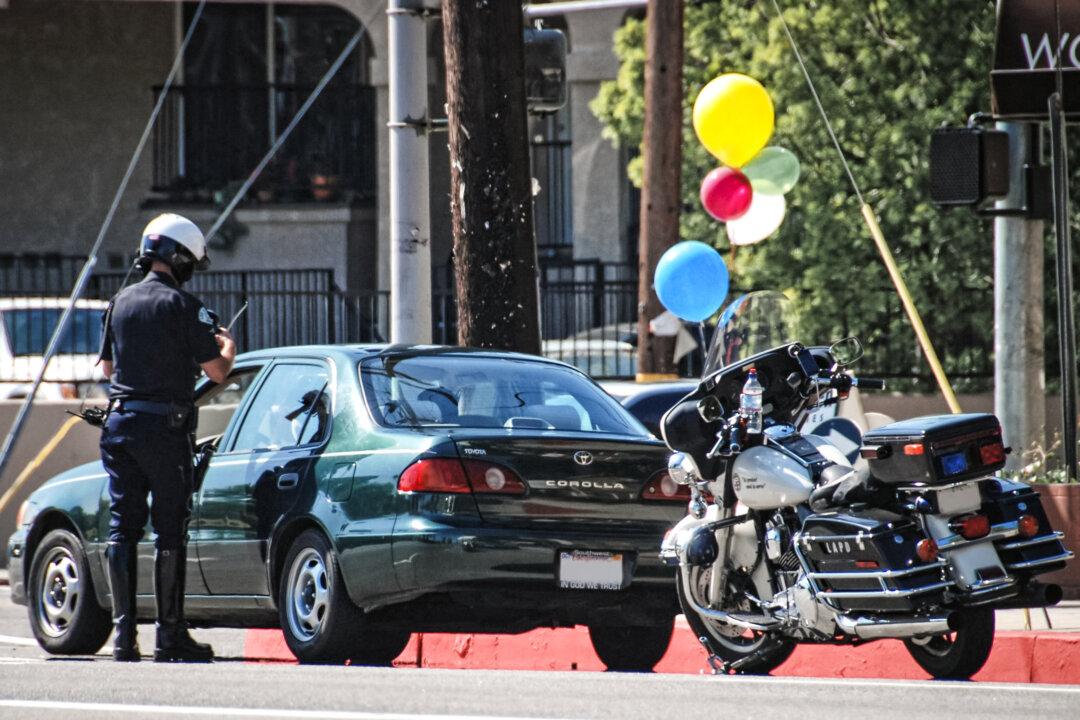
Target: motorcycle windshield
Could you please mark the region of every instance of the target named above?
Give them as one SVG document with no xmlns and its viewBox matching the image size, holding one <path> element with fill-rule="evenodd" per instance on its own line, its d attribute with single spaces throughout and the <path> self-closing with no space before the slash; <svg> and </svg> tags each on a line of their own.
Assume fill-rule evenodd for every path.
<svg viewBox="0 0 1080 720">
<path fill-rule="evenodd" d="M 795 341 L 793 305 L 782 293 L 774 291 L 756 291 L 739 296 L 721 314 L 707 356 L 702 377 L 706 377 L 722 367 L 734 364 L 761 352 Z"/>
</svg>

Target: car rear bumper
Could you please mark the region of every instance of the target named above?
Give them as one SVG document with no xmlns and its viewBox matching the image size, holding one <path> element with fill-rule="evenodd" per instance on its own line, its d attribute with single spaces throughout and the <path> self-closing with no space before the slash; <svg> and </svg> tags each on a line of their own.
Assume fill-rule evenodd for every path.
<svg viewBox="0 0 1080 720">
<path fill-rule="evenodd" d="M 563 529 L 533 529 L 484 525 L 457 526 L 439 522 L 429 516 L 407 515 L 398 518 L 393 535 L 393 555 L 396 574 L 402 589 L 429 587 L 472 581 L 512 581 L 547 582 L 557 586 L 557 564 L 559 552 L 569 550 L 602 551 L 629 555 L 631 585 L 668 585 L 673 582 L 674 570 L 664 566 L 659 557 L 663 531 L 633 532 L 618 529 L 583 532 L 567 532 Z"/>
<path fill-rule="evenodd" d="M 25 530 L 21 529 L 10 537 L 7 548 L 6 555 L 11 601 L 17 604 L 25 605 L 27 601 L 24 579 L 25 575 L 24 568 L 24 559 L 27 534 Z"/>
</svg>

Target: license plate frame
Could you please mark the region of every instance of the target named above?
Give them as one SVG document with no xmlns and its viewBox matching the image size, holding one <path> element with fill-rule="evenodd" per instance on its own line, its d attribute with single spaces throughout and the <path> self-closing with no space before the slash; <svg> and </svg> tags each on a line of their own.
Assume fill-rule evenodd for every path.
<svg viewBox="0 0 1080 720">
<path fill-rule="evenodd" d="M 626 586 L 627 577 L 625 554 L 621 552 L 585 550 L 558 550 L 556 558 L 556 578 L 559 589 L 573 590 L 620 591 Z"/>
</svg>

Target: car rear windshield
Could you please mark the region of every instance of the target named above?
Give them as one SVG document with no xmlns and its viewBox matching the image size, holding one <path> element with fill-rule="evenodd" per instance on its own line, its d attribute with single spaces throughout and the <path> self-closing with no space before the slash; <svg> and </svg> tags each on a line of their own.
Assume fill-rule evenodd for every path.
<svg viewBox="0 0 1080 720">
<path fill-rule="evenodd" d="M 586 377 L 574 369 L 544 362 L 506 358 L 443 354 L 426 356 L 395 356 L 371 358 L 361 362 L 360 372 L 367 402 L 376 421 L 384 426 L 427 427 L 497 428 L 608 433 L 648 437 L 648 431 L 620 405 Z"/>
<path fill-rule="evenodd" d="M 17 356 L 43 355 L 58 324 L 62 311 L 58 308 L 20 308 L 1 311 L 5 333 L 12 355 Z M 102 314 L 100 310 L 84 309 L 75 309 L 65 333 L 56 352 L 63 354 L 96 354 L 100 348 Z"/>
</svg>

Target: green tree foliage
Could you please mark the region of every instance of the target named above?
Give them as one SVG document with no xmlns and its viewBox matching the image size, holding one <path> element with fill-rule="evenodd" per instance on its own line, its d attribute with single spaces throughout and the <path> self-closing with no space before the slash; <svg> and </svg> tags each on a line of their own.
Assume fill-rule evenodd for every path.
<svg viewBox="0 0 1080 720">
<path fill-rule="evenodd" d="M 683 197 L 682 238 L 712 242 L 728 259 L 735 287 L 780 289 L 797 299 L 801 336 L 810 342 L 822 342 L 856 333 L 868 347 L 865 367 L 923 378 L 923 387 L 931 389 L 928 368 L 860 214 L 859 205 L 770 1 L 729 1 L 689 4 L 686 10 Z M 941 125 L 962 123 L 971 113 L 988 110 L 995 7 L 992 0 L 786 0 L 781 5 L 866 200 L 874 207 L 940 355 L 957 388 L 972 387 L 963 377 L 991 373 L 993 242 L 990 224 L 965 210 L 944 211 L 930 204 L 928 188 L 928 147 L 931 130 Z M 722 226 L 704 213 L 697 196 L 701 178 L 718 163 L 697 142 L 689 116 L 698 90 L 714 76 L 727 72 L 743 72 L 760 80 L 769 91 L 777 111 L 776 131 L 771 143 L 792 149 L 804 168 L 800 183 L 788 196 L 788 215 L 778 235 L 732 254 Z M 617 79 L 605 84 L 592 106 L 613 142 L 639 147 L 643 131 L 644 22 L 630 19 L 614 38 L 621 67 Z M 640 167 L 636 159 L 628 169 L 632 180 L 640 183 Z"/>
</svg>

